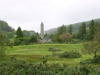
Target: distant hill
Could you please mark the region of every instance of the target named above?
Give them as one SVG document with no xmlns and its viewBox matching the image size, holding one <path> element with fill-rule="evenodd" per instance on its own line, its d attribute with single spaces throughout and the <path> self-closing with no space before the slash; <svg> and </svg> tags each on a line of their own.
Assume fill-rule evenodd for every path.
<svg viewBox="0 0 100 75">
<path fill-rule="evenodd" d="M 71 24 L 73 27 L 73 33 L 77 33 L 79 29 L 79 28 L 82 24 L 84 22 L 78 22 L 80 23 Z M 46 32 L 48 35 L 57 33 L 57 29 L 60 27 L 56 28 L 54 28 L 47 31 Z M 87 27 L 87 29 L 89 25 L 91 21 L 91 20 L 89 21 L 85 21 Z M 94 19 L 94 21 L 100 24 L 100 19 Z M 67 29 L 69 25 L 66 25 Z"/>
<path fill-rule="evenodd" d="M 8 23 L 4 21 L 0 20 L 0 32 L 4 34 L 9 38 L 13 37 L 14 35 L 14 29 L 8 25 Z"/>
<path fill-rule="evenodd" d="M 5 32 L 11 32 L 15 30 L 9 26 L 7 22 L 3 21 L 0 21 L 0 31 Z"/>
<path fill-rule="evenodd" d="M 0 32 L 4 34 L 9 38 L 11 38 L 15 36 L 16 34 L 15 30 L 11 27 L 9 26 L 7 22 L 0 20 Z M 34 31 L 30 31 L 24 30 L 23 31 L 24 36 L 31 36 L 36 33 Z"/>
</svg>

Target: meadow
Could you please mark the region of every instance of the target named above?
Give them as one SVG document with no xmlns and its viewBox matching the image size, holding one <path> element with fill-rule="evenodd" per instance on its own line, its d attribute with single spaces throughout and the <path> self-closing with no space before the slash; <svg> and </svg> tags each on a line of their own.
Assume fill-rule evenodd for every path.
<svg viewBox="0 0 100 75">
<path fill-rule="evenodd" d="M 12 48 L 8 48 L 6 52 L 7 56 L 13 57 L 12 56 L 17 58 L 18 59 L 25 60 L 31 62 L 37 62 L 35 63 L 40 62 L 41 62 L 43 57 L 45 56 L 45 57 L 49 56 L 48 61 L 48 63 L 60 63 L 65 64 L 63 63 L 72 64 L 77 64 L 81 61 L 91 58 L 91 55 L 85 54 L 83 54 L 82 49 L 83 49 L 83 45 L 81 44 L 36 44 L 32 45 L 29 45 L 15 46 Z M 80 58 L 70 58 L 72 59 L 68 58 L 60 58 L 52 56 L 52 52 L 48 51 L 49 48 L 53 47 L 51 48 L 57 48 L 61 50 L 60 53 L 62 53 L 66 51 L 79 51 L 82 55 L 82 57 Z"/>
</svg>

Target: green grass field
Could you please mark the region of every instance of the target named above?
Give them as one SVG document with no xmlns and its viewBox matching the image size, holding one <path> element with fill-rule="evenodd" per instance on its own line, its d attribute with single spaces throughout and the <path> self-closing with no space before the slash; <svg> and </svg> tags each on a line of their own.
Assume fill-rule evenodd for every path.
<svg viewBox="0 0 100 75">
<path fill-rule="evenodd" d="M 42 60 L 42 58 L 43 56 L 52 55 L 52 52 L 48 51 L 48 49 L 52 47 L 53 48 L 58 48 L 62 50 L 59 52 L 71 51 L 72 50 L 81 52 L 83 48 L 82 44 L 35 44 L 33 45 L 27 45 L 19 46 L 15 46 L 12 48 L 8 48 L 8 50 L 6 52 L 7 55 L 10 56 L 14 56 L 18 58 L 19 59 L 26 60 L 30 62 L 41 62 Z M 71 59 L 65 58 L 51 57 L 48 58 L 48 63 L 63 63 L 72 64 L 76 64 L 80 62 L 82 60 L 83 60 L 87 59 L 91 57 L 90 55 L 84 55 L 80 58 Z"/>
</svg>

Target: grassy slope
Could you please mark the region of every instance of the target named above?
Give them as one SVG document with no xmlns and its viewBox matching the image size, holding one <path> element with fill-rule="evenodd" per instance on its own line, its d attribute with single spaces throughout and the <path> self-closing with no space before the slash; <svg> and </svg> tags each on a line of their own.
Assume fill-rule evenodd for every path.
<svg viewBox="0 0 100 75">
<path fill-rule="evenodd" d="M 61 52 L 70 51 L 71 50 L 80 51 L 80 53 L 83 48 L 82 44 L 37 44 L 35 45 L 28 45 L 20 46 L 16 46 L 12 48 L 10 48 L 7 50 L 7 54 L 11 56 L 15 56 L 22 59 L 30 61 L 40 62 L 42 57 L 46 55 L 52 55 L 52 54 L 49 50 L 48 52 L 48 48 L 53 47 L 53 48 L 57 48 L 61 49 Z M 53 63 L 51 62 L 55 63 L 53 62 L 58 63 L 64 63 L 71 64 L 75 64 L 80 62 L 80 60 L 82 60 L 86 59 L 90 57 L 89 55 L 86 55 L 81 58 L 71 59 L 60 58 L 54 57 L 50 57 L 49 59 L 49 63 Z"/>
</svg>

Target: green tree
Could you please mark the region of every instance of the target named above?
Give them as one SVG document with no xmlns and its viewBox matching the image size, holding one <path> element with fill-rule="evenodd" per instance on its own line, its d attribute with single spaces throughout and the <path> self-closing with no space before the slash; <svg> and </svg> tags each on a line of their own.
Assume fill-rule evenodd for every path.
<svg viewBox="0 0 100 75">
<path fill-rule="evenodd" d="M 84 46 L 85 49 L 84 49 L 86 53 L 89 53 L 94 55 L 94 58 L 96 58 L 97 54 L 97 52 L 100 52 L 99 48 L 100 50 L 100 43 L 97 41 L 90 41 L 92 42 L 85 43 Z"/>
<path fill-rule="evenodd" d="M 71 35 L 73 31 L 73 29 L 72 25 L 69 25 L 68 30 L 68 31 Z"/>
<path fill-rule="evenodd" d="M 51 38 L 53 42 L 59 42 L 60 41 L 58 37 L 59 37 L 58 34 L 54 34 L 50 35 L 50 37 Z"/>
<path fill-rule="evenodd" d="M 85 23 L 81 23 L 83 24 L 81 25 L 79 30 L 78 37 L 80 40 L 85 40 L 87 35 L 86 24 Z"/>
<path fill-rule="evenodd" d="M 38 40 L 38 36 L 36 35 L 32 35 L 29 41 L 31 43 L 36 43 Z"/>
<path fill-rule="evenodd" d="M 57 29 L 57 33 L 54 34 L 50 36 L 53 42 L 62 42 L 59 37 L 60 35 L 65 34 L 67 33 L 67 29 L 66 26 L 63 25 Z"/>
<path fill-rule="evenodd" d="M 20 45 L 23 41 L 23 33 L 20 27 L 19 26 L 16 32 L 15 45 Z"/>
<path fill-rule="evenodd" d="M 88 38 L 89 40 L 93 40 L 95 33 L 95 24 L 94 20 L 92 20 L 89 26 L 89 33 Z"/>
<path fill-rule="evenodd" d="M 68 33 L 64 33 L 64 34 L 59 35 L 59 40 L 64 43 L 67 43 L 71 42 L 72 38 L 72 35 Z"/>
<path fill-rule="evenodd" d="M 18 38 L 23 37 L 23 33 L 20 27 L 19 26 L 16 32 L 16 37 Z"/>
<path fill-rule="evenodd" d="M 92 40 L 89 42 L 84 44 L 85 49 L 83 49 L 89 53 L 92 53 L 94 56 L 95 59 L 97 57 L 97 53 L 100 52 L 100 25 L 95 25 L 96 27 L 96 33 L 94 35 L 93 40 Z"/>
<path fill-rule="evenodd" d="M 0 34 L 0 60 L 3 60 L 5 56 L 5 52 L 7 44 L 7 41 L 5 36 L 1 33 Z"/>
<path fill-rule="evenodd" d="M 67 31 L 66 26 L 62 25 L 64 26 L 59 27 L 58 30 L 58 35 L 61 34 L 68 32 Z"/>
</svg>

